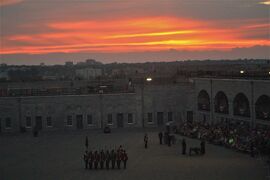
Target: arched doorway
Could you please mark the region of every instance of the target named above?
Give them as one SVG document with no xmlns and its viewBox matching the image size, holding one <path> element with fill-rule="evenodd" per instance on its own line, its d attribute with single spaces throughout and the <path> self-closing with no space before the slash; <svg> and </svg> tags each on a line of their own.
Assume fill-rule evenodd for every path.
<svg viewBox="0 0 270 180">
<path fill-rule="evenodd" d="M 270 97 L 266 95 L 263 95 L 259 97 L 255 104 L 255 108 L 256 116 L 257 119 L 266 120 L 270 120 Z"/>
<path fill-rule="evenodd" d="M 228 98 L 227 97 L 224 92 L 220 91 L 216 94 L 215 99 L 215 112 L 217 113 L 228 114 L 229 112 Z"/>
<path fill-rule="evenodd" d="M 197 102 L 198 100 L 198 110 L 209 111 L 210 111 L 210 98 L 208 94 L 205 90 L 201 90 L 198 95 Z"/>
<path fill-rule="evenodd" d="M 241 93 L 240 93 L 236 95 L 233 102 L 233 107 L 234 107 L 233 111 L 234 115 L 246 117 L 250 117 L 250 110 L 249 101 L 245 94 Z"/>
</svg>

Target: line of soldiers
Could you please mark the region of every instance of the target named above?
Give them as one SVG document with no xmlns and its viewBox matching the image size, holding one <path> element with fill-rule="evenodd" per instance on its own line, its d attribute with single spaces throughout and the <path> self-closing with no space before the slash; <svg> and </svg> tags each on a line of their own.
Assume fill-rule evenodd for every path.
<svg viewBox="0 0 270 180">
<path fill-rule="evenodd" d="M 173 136 L 170 136 L 166 131 L 164 139 L 166 145 L 167 143 L 169 147 L 170 145 L 171 147 L 171 141 L 174 139 L 170 138 Z M 200 148 L 196 148 L 199 149 L 201 155 L 204 155 L 205 153 L 205 142 L 203 139 L 200 144 Z M 185 155 L 186 153 L 187 144 L 185 139 L 183 139 L 181 143 L 182 145 L 182 154 Z M 164 144 L 163 143 L 163 133 L 161 132 L 158 133 L 159 141 L 160 145 Z M 191 154 L 191 151 L 195 149 L 194 148 L 190 148 L 190 153 L 188 154 Z"/>
<path fill-rule="evenodd" d="M 115 169 L 116 165 L 118 169 L 121 169 L 121 162 L 123 162 L 123 168 L 126 169 L 127 162 L 128 158 L 128 156 L 125 150 L 124 150 L 121 145 L 116 152 L 113 148 L 111 151 L 107 150 L 105 151 L 101 150 L 100 152 L 96 151 L 89 151 L 89 152 L 86 150 L 83 156 L 83 158 L 85 165 L 85 169 L 98 169 L 98 168 L 102 169 L 107 168 L 105 169 L 109 170 L 111 166 L 111 169 Z"/>
<path fill-rule="evenodd" d="M 166 144 L 169 146 L 171 146 L 171 145 L 176 143 L 176 141 L 175 136 L 167 132 L 164 133 L 164 136 L 162 132 L 159 132 L 158 134 L 160 145 L 161 145 L 163 144 L 163 140 L 164 140 L 164 144 Z"/>
</svg>

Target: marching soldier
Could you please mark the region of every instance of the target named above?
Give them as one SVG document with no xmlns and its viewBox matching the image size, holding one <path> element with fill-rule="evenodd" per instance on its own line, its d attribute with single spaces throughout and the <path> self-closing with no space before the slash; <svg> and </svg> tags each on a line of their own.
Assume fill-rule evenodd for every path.
<svg viewBox="0 0 270 180">
<path fill-rule="evenodd" d="M 118 149 L 118 150 L 121 154 L 123 152 L 123 148 L 121 144 Z"/>
<path fill-rule="evenodd" d="M 255 149 L 253 141 L 252 141 L 250 145 L 250 153 L 251 157 L 255 157 L 255 153 L 254 149 Z"/>
<path fill-rule="evenodd" d="M 186 153 L 186 142 L 184 138 L 182 141 L 182 154 L 185 155 Z"/>
<path fill-rule="evenodd" d="M 106 162 L 105 160 L 106 164 L 106 168 L 108 171 L 110 164 L 110 158 L 111 160 L 110 154 L 108 149 L 106 152 L 105 158 L 106 156 Z"/>
<path fill-rule="evenodd" d="M 92 169 L 94 160 L 94 156 L 91 150 L 88 155 L 88 159 L 89 169 Z"/>
<path fill-rule="evenodd" d="M 116 154 L 113 149 L 111 152 L 111 154 L 112 168 L 113 170 L 115 167 L 116 158 Z"/>
<path fill-rule="evenodd" d="M 170 148 L 171 144 L 171 134 L 168 134 L 168 145 Z"/>
<path fill-rule="evenodd" d="M 148 146 L 148 138 L 147 134 L 145 134 L 144 139 L 144 144 L 146 146 L 144 146 L 146 150 Z"/>
<path fill-rule="evenodd" d="M 100 168 L 103 169 L 104 165 L 105 158 L 105 154 L 103 150 L 101 150 L 100 155 Z"/>
<path fill-rule="evenodd" d="M 161 146 L 162 143 L 163 133 L 161 132 L 159 132 L 158 137 L 159 135 L 159 140 Z"/>
<path fill-rule="evenodd" d="M 122 160 L 124 164 L 124 169 L 126 169 L 126 164 L 128 159 L 128 155 L 127 155 L 126 151 L 123 151 Z"/>
<path fill-rule="evenodd" d="M 99 159 L 100 159 L 99 155 L 97 151 L 95 151 L 94 158 L 94 166 L 96 170 L 98 167 Z"/>
<path fill-rule="evenodd" d="M 85 145 L 87 151 L 88 149 L 88 137 L 86 136 L 85 141 Z"/>
<path fill-rule="evenodd" d="M 83 159 L 85 163 L 85 169 L 89 168 L 88 167 L 88 152 L 86 150 L 83 156 Z"/>
<path fill-rule="evenodd" d="M 205 142 L 206 141 L 202 140 L 200 145 L 201 147 L 201 154 L 204 155 L 205 153 Z"/>
<path fill-rule="evenodd" d="M 118 150 L 116 157 L 117 164 L 117 168 L 120 169 L 121 167 L 121 160 L 122 160 L 121 156 L 121 152 L 119 151 Z"/>
</svg>

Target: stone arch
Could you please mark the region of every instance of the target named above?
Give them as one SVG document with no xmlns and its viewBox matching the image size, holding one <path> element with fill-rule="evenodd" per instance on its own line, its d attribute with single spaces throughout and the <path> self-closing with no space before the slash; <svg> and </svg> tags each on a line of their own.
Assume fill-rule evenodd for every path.
<svg viewBox="0 0 270 180">
<path fill-rule="evenodd" d="M 210 97 L 206 90 L 201 90 L 198 95 L 197 100 L 198 110 L 209 111 L 210 111 Z"/>
<path fill-rule="evenodd" d="M 257 100 L 255 104 L 255 108 L 256 116 L 257 119 L 266 120 L 270 120 L 270 97 L 266 95 L 261 95 Z"/>
<path fill-rule="evenodd" d="M 226 95 L 223 91 L 220 91 L 216 94 L 215 99 L 215 112 L 217 113 L 228 114 L 229 112 L 229 108 L 228 99 Z"/>
<path fill-rule="evenodd" d="M 244 93 L 238 93 L 235 97 L 233 101 L 233 113 L 234 115 L 246 117 L 250 117 L 250 108 L 249 101 L 247 97 Z"/>
</svg>

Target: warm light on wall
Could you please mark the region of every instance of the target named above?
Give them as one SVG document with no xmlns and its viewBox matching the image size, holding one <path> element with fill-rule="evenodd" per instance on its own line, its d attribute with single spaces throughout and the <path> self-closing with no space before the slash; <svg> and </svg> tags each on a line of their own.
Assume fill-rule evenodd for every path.
<svg viewBox="0 0 270 180">
<path fill-rule="evenodd" d="M 151 79 L 153 78 L 149 77 L 145 80 L 149 82 L 153 80 Z"/>
<path fill-rule="evenodd" d="M 242 70 L 241 69 L 240 74 L 244 74 L 244 71 Z"/>
</svg>

